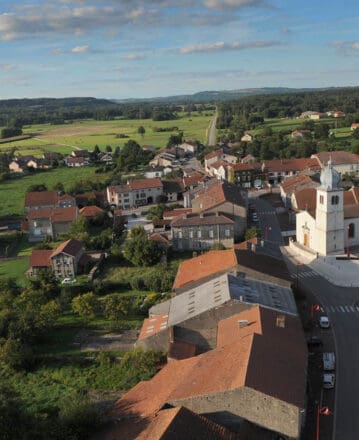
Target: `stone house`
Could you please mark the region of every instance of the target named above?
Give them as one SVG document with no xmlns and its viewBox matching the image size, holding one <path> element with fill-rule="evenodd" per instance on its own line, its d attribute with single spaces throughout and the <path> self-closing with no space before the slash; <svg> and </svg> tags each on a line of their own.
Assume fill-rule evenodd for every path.
<svg viewBox="0 0 359 440">
<path fill-rule="evenodd" d="M 167 198 L 167 202 L 175 202 L 183 199 L 184 186 L 182 180 L 183 179 L 178 179 L 174 180 L 170 180 L 166 181 L 164 180 L 162 181 L 163 185 L 163 193 Z"/>
<path fill-rule="evenodd" d="M 66 194 L 62 195 L 55 191 L 39 191 L 37 192 L 30 192 L 26 193 L 25 198 L 25 212 L 28 212 L 32 210 L 45 209 L 61 208 L 70 207 L 76 206 L 76 202 L 75 198 L 71 196 Z"/>
<path fill-rule="evenodd" d="M 280 184 L 285 178 L 302 173 L 314 173 L 320 171 L 321 167 L 317 159 L 315 158 L 299 158 L 295 159 L 283 159 L 267 160 L 263 162 L 262 166 L 263 172 L 268 183 L 275 186 Z"/>
<path fill-rule="evenodd" d="M 330 160 L 334 170 L 338 172 L 341 176 L 345 174 L 359 176 L 359 159 L 358 155 L 345 151 L 332 151 L 330 152 L 323 152 L 317 153 L 311 156 L 312 158 L 317 160 L 321 168 L 324 168 Z"/>
<path fill-rule="evenodd" d="M 209 250 L 215 243 L 219 243 L 228 248 L 233 247 L 234 241 L 234 221 L 226 216 L 217 212 L 215 213 L 187 214 L 174 218 L 171 223 L 171 236 L 173 249 L 181 251 L 194 250 Z"/>
<path fill-rule="evenodd" d="M 67 232 L 72 222 L 73 222 L 79 218 L 79 212 L 77 207 L 68 207 L 64 208 L 51 208 L 31 210 L 27 215 L 27 219 L 29 235 L 29 242 L 43 241 L 48 236 L 55 240 L 61 235 Z"/>
<path fill-rule="evenodd" d="M 227 217 L 234 220 L 234 239 L 237 240 L 243 235 L 247 225 L 247 211 L 246 207 L 247 203 L 239 187 L 224 181 L 218 181 L 218 180 L 210 185 L 204 184 L 204 187 L 195 195 L 193 200 L 191 201 L 193 213 L 210 212 L 220 212 Z"/>
<path fill-rule="evenodd" d="M 264 176 L 262 164 L 258 162 L 254 163 L 253 162 L 249 163 L 240 163 L 227 165 L 226 170 L 226 178 L 230 183 L 234 183 L 240 187 L 248 189 L 257 186 L 262 186 L 264 182 Z"/>
<path fill-rule="evenodd" d="M 50 270 L 59 278 L 64 278 L 68 277 L 72 278 L 78 273 L 83 271 L 90 259 L 83 251 L 82 243 L 76 240 L 71 239 L 62 243 L 54 250 L 33 250 L 30 259 L 28 275 L 32 277 L 39 275 L 41 272 Z"/>
<path fill-rule="evenodd" d="M 153 178 L 151 179 L 139 179 L 130 181 L 125 185 L 111 186 L 107 187 L 107 200 L 110 205 L 122 209 L 129 209 L 140 206 L 157 203 L 156 201 L 159 197 L 164 195 L 162 181 L 158 178 Z"/>
<path fill-rule="evenodd" d="M 206 172 L 208 172 L 210 168 L 210 165 L 220 160 L 229 163 L 237 163 L 238 161 L 238 157 L 232 153 L 229 149 L 224 147 L 218 150 L 212 152 L 206 155 L 204 159 L 204 163 Z"/>
</svg>

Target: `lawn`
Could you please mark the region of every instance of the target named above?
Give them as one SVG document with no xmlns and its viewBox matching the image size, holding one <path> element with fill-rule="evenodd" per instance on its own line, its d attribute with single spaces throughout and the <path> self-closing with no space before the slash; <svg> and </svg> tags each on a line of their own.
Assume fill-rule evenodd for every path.
<svg viewBox="0 0 359 440">
<path fill-rule="evenodd" d="M 20 259 L 9 260 L 0 262 L 0 278 L 5 278 L 10 277 L 16 279 L 17 283 L 23 286 L 28 286 L 28 280 L 24 272 L 29 268 L 29 257 L 24 257 Z"/>
<path fill-rule="evenodd" d="M 103 150 L 108 144 L 113 147 L 122 146 L 131 138 L 135 140 L 142 145 L 151 145 L 159 147 L 165 146 L 170 135 L 177 132 L 155 132 L 153 127 L 176 127 L 183 132 L 186 140 L 192 139 L 207 143 L 207 130 L 213 117 L 213 112 L 206 112 L 206 116 L 194 112 L 189 116 L 181 112 L 178 119 L 169 121 L 154 121 L 150 119 L 140 120 L 131 120 L 119 119 L 107 121 L 82 120 L 67 124 L 54 126 L 49 124 L 27 126 L 23 129 L 25 134 L 31 133 L 34 137 L 30 139 L 8 143 L 0 144 L 0 151 L 5 151 L 15 147 L 23 154 L 32 154 L 40 157 L 44 151 L 56 151 L 68 154 L 76 147 L 92 150 L 96 144 Z M 145 133 L 142 137 L 137 131 L 140 126 L 145 127 Z M 119 138 L 118 135 L 125 135 L 129 138 Z"/>
<path fill-rule="evenodd" d="M 74 185 L 77 181 L 90 179 L 94 181 L 104 181 L 109 174 L 95 174 L 96 168 L 94 167 L 84 167 L 76 169 L 66 168 L 58 168 L 43 172 L 39 172 L 18 178 L 14 178 L 0 183 L 0 215 L 17 214 L 23 214 L 24 210 L 24 201 L 27 188 L 35 184 L 41 184 L 45 183 L 50 191 L 58 181 L 59 182 L 63 183 L 66 189 L 67 189 Z"/>
</svg>

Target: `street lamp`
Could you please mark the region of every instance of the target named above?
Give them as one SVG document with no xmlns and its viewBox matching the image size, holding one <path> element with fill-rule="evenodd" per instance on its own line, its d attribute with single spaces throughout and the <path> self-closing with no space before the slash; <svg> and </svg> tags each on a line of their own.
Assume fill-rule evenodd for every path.
<svg viewBox="0 0 359 440">
<path fill-rule="evenodd" d="M 332 414 L 329 409 L 328 406 L 324 406 L 322 407 L 318 405 L 317 410 L 317 416 L 316 435 L 316 440 L 320 440 L 320 416 L 322 415 L 327 416 L 332 415 Z"/>
<path fill-rule="evenodd" d="M 350 229 L 350 225 L 347 225 L 346 230 L 346 231 L 347 247 L 346 245 L 347 249 L 347 259 L 350 259 L 350 255 L 349 240 Z"/>
</svg>

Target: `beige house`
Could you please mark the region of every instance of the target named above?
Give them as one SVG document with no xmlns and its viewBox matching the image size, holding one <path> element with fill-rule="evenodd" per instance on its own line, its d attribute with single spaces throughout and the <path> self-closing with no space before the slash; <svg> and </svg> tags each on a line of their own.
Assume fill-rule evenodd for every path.
<svg viewBox="0 0 359 440">
<path fill-rule="evenodd" d="M 132 180 L 127 183 L 127 185 L 107 186 L 107 200 L 110 205 L 122 209 L 129 209 L 140 206 L 156 203 L 158 197 L 164 195 L 163 184 L 160 178 L 152 178 L 148 179 L 142 179 Z"/>
<path fill-rule="evenodd" d="M 359 176 L 359 156 L 346 151 L 333 151 L 329 152 L 324 152 L 316 153 L 310 157 L 317 159 L 321 167 L 324 168 L 330 160 L 332 164 L 334 170 L 338 172 L 341 175 L 347 174 L 352 175 Z"/>
</svg>

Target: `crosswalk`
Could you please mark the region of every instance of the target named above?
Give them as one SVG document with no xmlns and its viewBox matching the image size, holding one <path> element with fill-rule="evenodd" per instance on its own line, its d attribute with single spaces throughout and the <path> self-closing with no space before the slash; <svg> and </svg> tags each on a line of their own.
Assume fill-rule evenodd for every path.
<svg viewBox="0 0 359 440">
<path fill-rule="evenodd" d="M 257 211 L 256 210 L 257 214 L 262 215 L 276 215 L 276 212 L 274 211 L 259 211 L 261 210 Z"/>
<path fill-rule="evenodd" d="M 359 315 L 359 306 L 355 305 L 338 305 L 334 306 L 326 306 L 324 310 L 327 313 L 358 313 Z"/>
<path fill-rule="evenodd" d="M 318 275 L 315 271 L 311 270 L 307 270 L 305 271 L 301 271 L 297 273 L 299 274 L 293 273 L 291 274 L 291 278 L 293 279 L 297 279 L 297 275 L 300 279 L 308 278 L 312 278 L 318 276 Z"/>
</svg>

